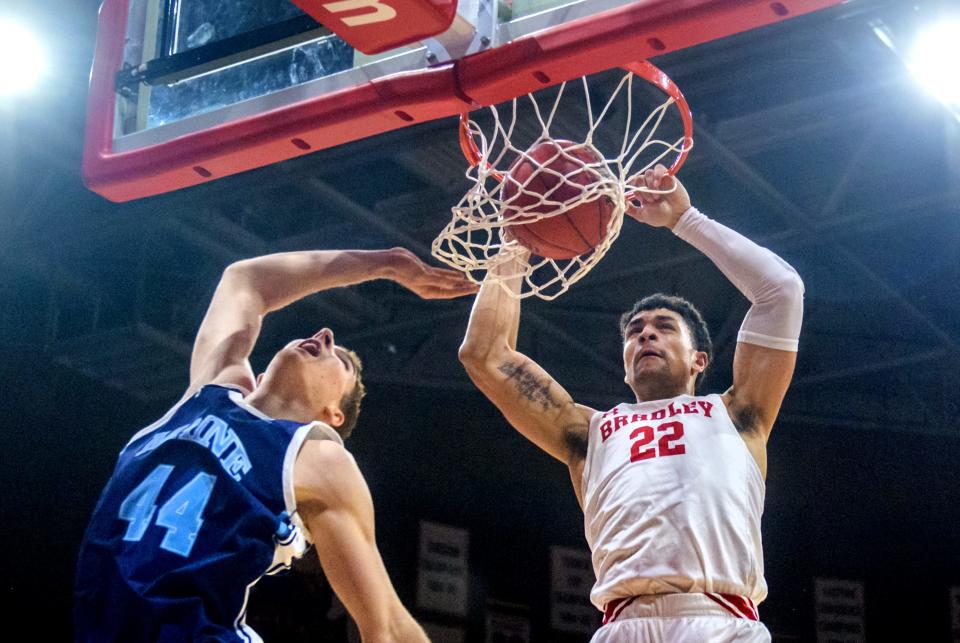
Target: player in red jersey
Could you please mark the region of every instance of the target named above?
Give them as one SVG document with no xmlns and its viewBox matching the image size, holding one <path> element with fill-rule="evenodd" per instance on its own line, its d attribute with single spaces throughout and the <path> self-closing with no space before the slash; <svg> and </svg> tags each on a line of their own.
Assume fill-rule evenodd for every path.
<svg viewBox="0 0 960 643">
<path fill-rule="evenodd" d="M 645 186 L 655 190 L 676 186 L 669 194 L 640 193 L 641 204 L 628 209 L 629 216 L 653 227 L 665 227 L 707 255 L 753 304 L 740 330 L 733 365 L 733 385 L 720 395 L 697 395 L 696 388 L 713 355 L 709 332 L 698 311 L 682 298 L 658 294 L 641 299 L 621 319 L 625 380 L 636 398 L 603 413 L 579 404 L 539 365 L 515 349 L 521 303 L 491 278 L 486 281 L 476 299 L 460 357 L 473 381 L 523 435 L 567 466 L 582 510 L 597 579 L 590 598 L 606 617 L 593 642 L 769 641 L 769 634 L 758 618 L 756 606 L 766 596 L 760 530 L 768 439 L 793 373 L 803 310 L 803 285 L 796 272 L 779 257 L 695 210 L 684 187 L 660 165 L 642 176 Z M 527 261 L 523 251 L 517 248 L 502 274 L 520 274 L 511 262 Z"/>
</svg>

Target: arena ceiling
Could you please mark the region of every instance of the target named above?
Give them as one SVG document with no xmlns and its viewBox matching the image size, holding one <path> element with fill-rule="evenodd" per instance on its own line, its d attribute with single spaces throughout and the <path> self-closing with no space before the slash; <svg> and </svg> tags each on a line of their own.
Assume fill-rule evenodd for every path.
<svg viewBox="0 0 960 643">
<path fill-rule="evenodd" d="M 958 435 L 952 416 L 959 412 L 957 363 L 960 342 L 960 117 L 922 92 L 897 52 L 877 37 L 878 28 L 903 46 L 938 4 L 858 0 L 829 11 L 663 57 L 655 61 L 680 84 L 696 114 L 696 148 L 681 175 L 699 209 L 772 249 L 796 267 L 806 283 L 806 315 L 795 382 L 784 404 L 783 421 L 842 428 Z M 231 261 L 268 252 L 299 249 L 406 246 L 423 257 L 467 185 L 452 120 L 424 124 L 180 192 L 117 206 L 87 192 L 78 181 L 86 60 L 77 60 L 72 81 L 57 89 L 63 97 L 56 120 L 21 112 L 8 126 L 11 132 L 29 132 L 2 161 L 16 174 L 2 225 L 5 305 L 0 321 L 5 347 L 36 348 L 47 358 L 151 405 L 175 400 L 186 384 L 190 343 L 221 271 Z M 519 347 L 543 365 L 583 403 L 603 407 L 625 398 L 617 323 L 619 314 L 640 296 L 657 291 L 681 294 L 701 307 L 718 349 L 706 387 L 717 391 L 729 385 L 736 332 L 749 305 L 707 259 L 668 233 L 627 221 L 620 239 L 594 272 L 555 302 L 525 301 Z M 426 389 L 474 391 L 456 357 L 471 301 L 423 302 L 392 284 L 379 282 L 313 296 L 272 317 L 253 361 L 258 368 L 284 341 L 329 325 L 341 343 L 356 348 L 366 362 L 367 382 Z"/>
</svg>

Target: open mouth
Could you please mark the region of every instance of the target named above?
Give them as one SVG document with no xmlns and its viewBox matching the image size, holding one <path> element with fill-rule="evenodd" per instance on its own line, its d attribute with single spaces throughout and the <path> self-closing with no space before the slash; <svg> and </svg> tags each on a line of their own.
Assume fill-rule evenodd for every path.
<svg viewBox="0 0 960 643">
<path fill-rule="evenodd" d="M 638 362 L 648 357 L 657 357 L 662 359 L 662 354 L 654 350 L 646 350 L 641 352 L 637 359 Z"/>
<path fill-rule="evenodd" d="M 321 352 L 321 346 L 319 341 L 315 339 L 308 339 L 301 342 L 297 347 L 314 357 L 319 357 Z"/>
</svg>

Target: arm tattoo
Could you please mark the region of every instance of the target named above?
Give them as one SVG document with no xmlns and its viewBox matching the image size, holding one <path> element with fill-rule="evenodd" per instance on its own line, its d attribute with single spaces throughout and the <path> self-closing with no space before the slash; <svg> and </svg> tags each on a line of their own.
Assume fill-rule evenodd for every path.
<svg viewBox="0 0 960 643">
<path fill-rule="evenodd" d="M 544 411 L 559 408 L 560 404 L 552 397 L 549 388 L 549 382 L 539 380 L 536 376 L 528 372 L 523 366 L 510 362 L 505 362 L 498 367 L 499 372 L 506 374 L 508 379 L 513 381 L 514 386 L 521 395 L 532 402 L 539 403 Z"/>
</svg>

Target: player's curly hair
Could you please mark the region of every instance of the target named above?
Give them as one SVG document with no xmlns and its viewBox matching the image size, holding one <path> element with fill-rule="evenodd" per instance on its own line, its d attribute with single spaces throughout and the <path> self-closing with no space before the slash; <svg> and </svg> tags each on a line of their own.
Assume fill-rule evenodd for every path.
<svg viewBox="0 0 960 643">
<path fill-rule="evenodd" d="M 620 321 L 620 327 L 621 337 L 625 339 L 624 335 L 627 325 L 632 318 L 640 312 L 662 308 L 675 312 L 683 319 L 691 335 L 695 349 L 706 353 L 708 368 L 713 358 L 713 346 L 708 328 L 700 313 L 692 303 L 681 297 L 659 293 L 655 293 L 636 302 L 632 309 L 622 315 Z M 707 369 L 703 370 L 696 378 L 695 387 L 699 388 Z"/>
<path fill-rule="evenodd" d="M 345 440 L 350 436 L 358 421 L 362 400 L 366 393 L 365 387 L 362 380 L 362 363 L 358 355 L 353 350 L 343 349 L 353 366 L 356 377 L 356 383 L 352 390 L 344 395 L 340 401 L 340 408 L 344 415 L 344 421 L 336 430 L 341 437 Z"/>
</svg>

